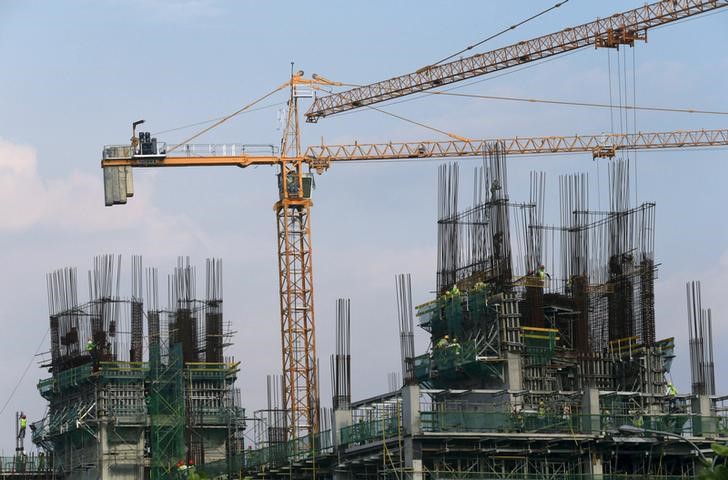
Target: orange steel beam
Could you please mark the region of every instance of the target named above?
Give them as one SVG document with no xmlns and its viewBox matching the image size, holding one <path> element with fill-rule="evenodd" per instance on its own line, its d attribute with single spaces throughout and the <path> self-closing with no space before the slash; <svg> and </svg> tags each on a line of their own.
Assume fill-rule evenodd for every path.
<svg viewBox="0 0 728 480">
<path fill-rule="evenodd" d="M 138 157 L 130 158 L 121 158 L 107 159 L 102 161 L 102 167 L 119 166 L 131 166 L 136 168 L 155 167 L 171 167 L 230 166 L 245 167 L 255 165 L 281 165 L 281 156 L 259 156 L 241 155 L 219 156 L 177 156 L 171 154 L 167 156 L 156 159 L 154 158 L 142 158 Z"/>
<path fill-rule="evenodd" d="M 633 45 L 635 40 L 646 40 L 646 31 L 651 28 L 716 9 L 728 6 L 728 0 L 664 0 L 605 18 L 515 44 L 447 63 L 425 67 L 415 72 L 364 86 L 317 98 L 305 114 L 308 122 L 316 122 L 319 118 L 408 95 L 531 62 L 589 46 L 617 48 L 620 44 Z"/>
<path fill-rule="evenodd" d="M 503 142 L 506 155 L 527 155 L 577 153 L 591 153 L 595 157 L 610 157 L 620 150 L 667 149 L 693 147 L 713 147 L 728 146 L 728 129 L 659 132 L 643 132 L 632 134 L 613 134 L 535 137 L 497 138 L 492 139 L 459 141 L 454 140 L 440 141 L 404 142 L 377 144 L 353 144 L 309 146 L 304 154 L 304 158 L 311 166 L 319 170 L 326 170 L 331 162 L 408 159 L 447 158 L 481 156 L 493 142 Z"/>
<path fill-rule="evenodd" d="M 460 141 L 435 141 L 395 142 L 376 144 L 357 143 L 351 144 L 308 146 L 301 157 L 261 156 L 171 156 L 156 160 L 135 158 L 104 159 L 101 166 L 161 167 L 206 166 L 232 166 L 245 167 L 255 165 L 280 165 L 287 161 L 301 161 L 316 169 L 327 169 L 330 162 L 469 157 L 482 155 L 488 145 L 497 142 L 503 142 L 506 155 L 528 155 L 578 153 L 591 153 L 595 157 L 610 157 L 620 150 L 666 149 L 728 146 L 728 129 L 703 129 L 660 132 L 641 132 L 633 134 L 612 134 L 500 138 Z"/>
</svg>

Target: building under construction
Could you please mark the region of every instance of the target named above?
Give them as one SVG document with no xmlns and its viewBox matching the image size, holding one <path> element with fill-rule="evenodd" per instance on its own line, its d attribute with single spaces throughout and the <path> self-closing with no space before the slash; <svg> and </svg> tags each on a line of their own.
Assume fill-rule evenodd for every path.
<svg viewBox="0 0 728 480">
<path fill-rule="evenodd" d="M 239 365 L 222 354 L 230 334 L 223 320 L 222 301 L 222 262 L 217 259 L 207 260 L 204 298 L 197 297 L 195 268 L 182 258 L 167 281 L 167 308 L 159 308 L 158 270 L 152 268 L 143 270 L 141 257 L 132 257 L 130 296 L 122 296 L 122 264 L 120 256 L 104 255 L 95 258 L 93 269 L 88 272 L 89 301 L 80 303 L 76 268 L 64 268 L 48 275 L 48 294 L 50 314 L 50 361 L 45 365 L 53 376 L 38 383 L 39 392 L 49 403 L 47 417 L 32 426 L 34 443 L 41 448 L 47 461 L 45 468 L 58 478 L 79 479 L 95 478 L 114 479 L 169 478 L 181 462 L 209 475 L 231 475 L 241 469 L 244 414 L 235 384 Z"/>
<path fill-rule="evenodd" d="M 475 174 L 472 205 L 460 207 L 458 164 L 441 166 L 439 174 L 437 297 L 413 309 L 409 276 L 396 277 L 403 384 L 377 397 L 353 402 L 350 395 L 349 304 L 343 300 L 338 304 L 336 353 L 331 360 L 333 410 L 320 413 L 326 423 L 313 435 L 287 440 L 284 413 L 280 407 L 278 382 L 269 380 L 269 406 L 256 414 L 256 448 L 246 455 L 247 474 L 260 478 L 442 478 L 503 479 L 598 478 L 693 478 L 701 467 L 701 455 L 710 456 L 710 443 L 728 436 L 728 420 L 722 398 L 715 395 L 711 315 L 701 304 L 699 284 L 688 284 L 688 301 L 693 392 L 679 394 L 671 383 L 670 370 L 675 347 L 673 338 L 656 339 L 654 287 L 657 271 L 654 254 L 655 203 L 631 204 L 628 159 L 609 162 L 609 206 L 602 210 L 591 207 L 586 174 L 560 176 L 557 193 L 546 194 L 545 174 L 531 173 L 529 198 L 517 202 L 509 197 L 506 159 L 501 145 L 493 143 Z M 428 351 L 420 355 L 414 354 L 413 319 L 432 336 Z M 546 198 L 558 199 L 560 224 L 545 223 Z"/>
<path fill-rule="evenodd" d="M 36 425 L 33 438 L 51 460 L 53 473 L 65 478 L 179 478 L 191 462 L 208 476 L 363 479 L 404 478 L 540 479 L 563 478 L 690 478 L 696 475 L 710 443 L 728 434 L 723 398 L 715 396 L 711 312 L 703 309 L 698 283 L 687 286 L 693 392 L 678 394 L 669 378 L 675 340 L 657 338 L 654 289 L 657 270 L 654 253 L 655 205 L 632 203 L 628 160 L 610 161 L 607 206 L 592 205 L 587 175 L 565 175 L 559 179 L 557 193 L 546 195 L 545 175 L 532 173 L 528 198 L 510 199 L 505 156 L 587 152 L 600 159 L 639 149 L 726 146 L 726 129 L 643 133 L 627 121 L 628 102 L 626 72 L 618 84 L 619 107 L 612 104 L 610 69 L 610 110 L 619 109 L 621 131 L 606 134 L 473 140 L 449 134 L 450 140 L 375 144 L 301 146 L 298 99 L 315 98 L 305 117 L 308 122 L 456 83 L 588 47 L 618 49 L 646 40 L 648 30 L 728 6 L 727 0 L 664 0 L 458 60 L 451 59 L 475 46 L 409 74 L 333 93 L 328 89 L 344 85 L 293 69 L 288 82 L 171 148 L 137 128 L 144 120 L 133 121 L 131 144 L 105 146 L 102 161 L 106 206 L 121 205 L 134 195 L 132 168 L 215 166 L 274 166 L 278 171 L 276 214 L 281 328 L 282 377 L 268 379 L 268 406 L 252 415 L 254 444 L 243 448 L 244 415 L 234 385 L 238 366 L 223 357 L 226 333 L 222 319 L 221 270 L 218 261 L 208 263 L 205 300 L 196 300 L 194 270 L 182 261 L 168 280 L 168 308 L 159 309 L 156 271 L 143 272 L 140 258 L 132 260 L 130 297 L 121 297 L 119 258 L 99 257 L 88 276 L 89 302 L 79 304 L 75 269 L 60 270 L 49 277 L 51 356 L 47 365 L 53 377 L 39 383 L 40 393 L 50 402 L 48 417 Z M 331 358 L 332 410 L 320 409 L 319 360 L 316 354 L 311 236 L 312 172 L 323 173 L 337 162 L 482 157 L 484 165 L 475 171 L 471 204 L 461 208 L 458 165 L 442 166 L 439 177 L 438 248 L 435 299 L 414 308 L 408 276 L 398 276 L 396 286 L 403 380 L 375 398 L 351 401 L 349 302 L 338 303 L 336 354 Z M 289 94 L 280 148 L 258 155 L 242 144 L 195 146 L 189 142 L 285 87 Z M 430 337 L 429 347 L 418 356 L 413 342 L 415 317 Z M 551 207 L 557 207 L 559 223 L 545 222 Z M 546 198 L 558 198 L 558 205 L 546 205 Z M 563 1 L 524 22 L 560 6 Z"/>
</svg>

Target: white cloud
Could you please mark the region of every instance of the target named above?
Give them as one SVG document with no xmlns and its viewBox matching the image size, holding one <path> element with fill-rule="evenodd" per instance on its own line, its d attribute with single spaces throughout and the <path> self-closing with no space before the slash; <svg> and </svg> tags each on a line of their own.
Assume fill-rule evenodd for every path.
<svg viewBox="0 0 728 480">
<path fill-rule="evenodd" d="M 205 242 L 206 238 L 188 217 L 183 214 L 163 212 L 152 205 L 153 177 L 145 176 L 136 189 L 137 193 L 127 205 L 109 208 L 103 205 L 103 186 L 100 169 L 97 175 L 74 171 L 63 177 L 47 180 L 43 179 L 39 171 L 36 151 L 32 147 L 16 144 L 0 138 L 0 218 L 4 219 L 0 225 L 0 231 L 20 232 L 28 229 L 48 227 L 60 231 L 69 231 L 78 233 L 113 232 L 123 235 L 130 245 L 145 244 L 144 252 L 167 254 L 189 248 L 195 243 Z M 108 241 L 112 245 L 118 237 L 114 237 Z M 79 243 L 86 243 L 81 237 Z"/>
<path fill-rule="evenodd" d="M 0 229 L 9 230 L 15 230 L 24 228 L 37 222 L 44 214 L 45 209 L 43 203 L 37 201 L 45 195 L 45 188 L 37 173 L 36 153 L 32 148 L 18 145 L 0 139 L 0 218 L 2 218 Z"/>
</svg>

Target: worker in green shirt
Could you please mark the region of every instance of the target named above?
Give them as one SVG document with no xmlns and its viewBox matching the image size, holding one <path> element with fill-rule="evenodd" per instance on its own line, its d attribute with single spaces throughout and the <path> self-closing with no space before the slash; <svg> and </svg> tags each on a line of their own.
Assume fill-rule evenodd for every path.
<svg viewBox="0 0 728 480">
<path fill-rule="evenodd" d="M 27 418 L 23 412 L 21 412 L 19 419 L 19 425 L 18 438 L 20 439 L 24 439 L 27 426 Z"/>
</svg>

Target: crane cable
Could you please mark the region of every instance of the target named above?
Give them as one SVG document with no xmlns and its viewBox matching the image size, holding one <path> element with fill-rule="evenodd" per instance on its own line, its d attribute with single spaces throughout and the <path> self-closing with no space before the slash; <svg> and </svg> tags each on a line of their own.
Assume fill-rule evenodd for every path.
<svg viewBox="0 0 728 480">
<path fill-rule="evenodd" d="M 206 120 L 167 129 L 152 133 L 154 136 L 177 131 L 185 129 L 203 125 L 217 121 L 225 118 L 225 116 L 217 117 Z M 285 102 L 278 102 L 247 110 L 243 113 L 250 113 L 267 109 L 285 104 Z"/>
<path fill-rule="evenodd" d="M 40 351 L 50 330 L 50 327 L 45 333 L 34 354 L 29 361 L 25 368 L 25 369 L 12 390 L 9 395 L 7 399 L 0 410 L 0 416 L 3 413 L 15 394 L 28 372 L 32 364 L 34 359 Z"/>
<path fill-rule="evenodd" d="M 223 117 L 214 124 L 208 127 L 207 127 L 183 141 L 174 146 L 167 151 L 168 153 L 173 151 L 181 146 L 186 144 L 198 137 L 218 126 L 235 116 L 245 111 L 269 97 L 275 93 L 289 86 L 288 81 L 282 85 L 234 112 Z"/>
<path fill-rule="evenodd" d="M 445 131 L 405 117 L 386 111 L 376 107 L 368 106 L 366 107 L 376 111 L 393 117 L 409 123 L 440 133 L 445 135 L 453 139 L 458 141 L 462 141 L 466 142 L 468 139 L 453 133 Z"/>
<path fill-rule="evenodd" d="M 409 123 L 440 133 L 453 139 L 459 141 L 467 141 L 470 140 L 454 133 L 448 132 L 426 124 L 405 117 L 370 105 L 365 105 L 366 108 L 373 110 L 378 112 Z M 329 90 L 326 90 L 322 88 L 321 90 L 331 94 L 333 92 Z"/>
<path fill-rule="evenodd" d="M 668 112 L 714 115 L 728 115 L 728 111 L 723 111 L 707 110 L 688 108 L 678 108 L 662 107 L 642 106 L 623 104 L 618 105 L 597 103 L 568 101 L 518 97 L 484 95 L 434 91 L 425 93 L 432 95 L 442 95 L 460 97 L 499 100 L 521 102 L 551 104 L 573 106 L 579 106 L 597 108 L 622 109 L 622 110 Z"/>
<path fill-rule="evenodd" d="M 421 68 L 415 72 L 420 74 L 459 55 L 485 43 L 509 31 L 514 30 L 518 27 L 547 13 L 561 6 L 570 0 L 564 0 L 564 1 L 557 3 L 551 7 L 544 10 L 496 33 L 488 37 L 457 52 L 434 63 Z"/>
</svg>

